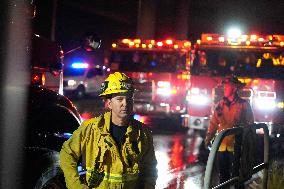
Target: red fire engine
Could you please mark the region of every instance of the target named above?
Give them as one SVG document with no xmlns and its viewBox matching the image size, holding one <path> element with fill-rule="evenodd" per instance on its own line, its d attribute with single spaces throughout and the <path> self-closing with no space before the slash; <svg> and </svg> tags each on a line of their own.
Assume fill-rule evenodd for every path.
<svg viewBox="0 0 284 189">
<path fill-rule="evenodd" d="M 32 39 L 32 44 L 31 63 L 32 81 L 31 79 L 33 85 L 43 86 L 44 88 L 52 90 L 62 95 L 63 95 L 63 74 L 62 69 L 63 65 L 62 63 L 64 54 L 62 49 L 57 43 L 35 34 L 33 34 Z"/>
<path fill-rule="evenodd" d="M 252 35 L 242 35 L 238 37 L 229 37 L 224 35 L 212 34 L 203 34 L 201 39 L 193 47 L 189 41 L 181 41 L 169 40 L 159 41 L 153 40 L 127 39 L 119 40 L 112 44 L 112 51 L 107 63 L 110 67 L 112 71 L 120 70 L 126 72 L 130 77 L 134 78 L 135 84 L 139 92 L 135 95 L 136 100 L 134 106 L 136 113 L 144 113 L 151 114 L 164 112 L 168 114 L 177 113 L 182 116 L 184 126 L 196 129 L 206 129 L 208 125 L 211 112 L 215 102 L 222 98 L 222 86 L 219 85 L 224 78 L 233 74 L 238 76 L 239 79 L 247 84 L 245 88 L 240 92 L 242 97 L 247 99 L 251 102 L 255 116 L 255 122 L 277 123 L 284 120 L 276 119 L 279 112 L 283 112 L 283 83 L 284 53 L 284 40 L 283 36 L 277 35 L 264 36 Z"/>
<path fill-rule="evenodd" d="M 201 40 L 197 40 L 197 42 L 189 53 L 190 61 L 190 88 L 187 95 L 188 107 L 187 114 L 184 115 L 184 124 L 192 128 L 206 129 L 214 103 L 222 97 L 222 86 L 218 85 L 223 78 L 233 74 L 237 76 L 241 81 L 246 83 L 246 87 L 239 94 L 250 101 L 254 112 L 256 122 L 262 122 L 269 123 L 269 125 L 283 122 L 280 118 L 279 113 L 283 112 L 283 88 L 284 84 L 283 80 L 284 66 L 284 36 L 276 35 L 263 36 L 255 35 L 241 35 L 232 37 L 223 35 L 213 34 L 202 34 Z"/>
<path fill-rule="evenodd" d="M 134 109 L 136 113 L 143 114 L 173 115 L 179 115 L 186 112 L 186 95 L 189 88 L 190 81 L 189 68 L 189 60 L 188 53 L 191 48 L 191 43 L 188 41 L 163 40 L 159 41 L 155 40 L 125 39 L 121 39 L 112 44 L 111 54 L 108 59 L 108 67 L 110 67 L 111 71 L 122 71 L 129 75 L 134 80 L 135 88 L 139 91 L 135 95 Z"/>
</svg>

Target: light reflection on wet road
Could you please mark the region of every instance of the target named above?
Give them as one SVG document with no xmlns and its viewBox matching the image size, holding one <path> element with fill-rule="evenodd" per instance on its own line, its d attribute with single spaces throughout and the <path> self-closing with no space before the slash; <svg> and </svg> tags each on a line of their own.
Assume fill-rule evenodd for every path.
<svg viewBox="0 0 284 189">
<path fill-rule="evenodd" d="M 173 120 L 152 118 L 145 116 L 135 115 L 135 118 L 149 125 L 153 130 L 153 137 L 156 157 L 158 162 L 157 168 L 158 170 L 158 176 L 156 189 L 184 189 L 188 188 L 193 189 L 198 189 L 202 188 L 203 179 L 205 170 L 205 164 L 199 161 L 200 153 L 199 149 L 203 139 L 198 132 L 190 133 L 186 130 L 180 130 L 177 132 L 174 128 L 178 126 Z M 89 98 L 87 99 L 78 101 L 74 100 L 73 101 L 80 113 L 83 119 L 87 119 L 99 115 L 103 110 L 103 104 L 98 98 Z"/>
<path fill-rule="evenodd" d="M 158 163 L 157 167 L 158 169 L 157 189 L 165 189 L 163 188 L 172 189 L 190 188 L 192 189 L 196 188 L 201 188 L 205 169 L 204 164 L 199 163 L 198 158 L 199 151 L 199 146 L 202 142 L 202 138 L 197 134 L 191 135 L 183 134 L 179 134 L 165 135 L 154 135 L 154 144 L 156 156 Z"/>
</svg>

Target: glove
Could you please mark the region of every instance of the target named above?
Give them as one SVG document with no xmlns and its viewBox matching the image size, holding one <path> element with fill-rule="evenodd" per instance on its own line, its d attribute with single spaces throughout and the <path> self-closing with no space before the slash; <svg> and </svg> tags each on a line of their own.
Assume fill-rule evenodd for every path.
<svg viewBox="0 0 284 189">
<path fill-rule="evenodd" d="M 204 141 L 204 145 L 207 150 L 210 142 L 210 140 L 207 136 Z"/>
<path fill-rule="evenodd" d="M 208 132 L 204 141 L 205 148 L 208 149 L 209 145 L 212 145 L 210 143 L 213 137 L 212 138 L 212 134 L 209 133 Z"/>
</svg>

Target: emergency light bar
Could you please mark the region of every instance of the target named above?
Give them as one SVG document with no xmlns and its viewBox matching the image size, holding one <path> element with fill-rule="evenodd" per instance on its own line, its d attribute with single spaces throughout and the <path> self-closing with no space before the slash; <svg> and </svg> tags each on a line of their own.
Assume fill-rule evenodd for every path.
<svg viewBox="0 0 284 189">
<path fill-rule="evenodd" d="M 284 35 L 271 35 L 263 36 L 254 34 L 248 35 L 240 35 L 237 37 L 232 37 L 227 35 L 215 34 L 202 34 L 201 36 L 201 40 L 197 40 L 197 44 L 206 45 L 228 46 L 248 46 L 277 47 L 284 47 Z"/>
<path fill-rule="evenodd" d="M 191 49 L 191 42 L 186 40 L 174 40 L 170 39 L 162 40 L 150 40 L 132 39 L 121 39 L 111 44 L 113 49 L 120 48 L 131 48 L 135 49 L 139 48 L 147 50 L 148 49 L 157 49 L 166 50 L 164 49 L 174 50 L 187 49 L 187 50 Z"/>
<path fill-rule="evenodd" d="M 70 66 L 73 68 L 88 68 L 89 66 L 89 64 L 87 63 L 78 62 L 74 63 Z"/>
</svg>

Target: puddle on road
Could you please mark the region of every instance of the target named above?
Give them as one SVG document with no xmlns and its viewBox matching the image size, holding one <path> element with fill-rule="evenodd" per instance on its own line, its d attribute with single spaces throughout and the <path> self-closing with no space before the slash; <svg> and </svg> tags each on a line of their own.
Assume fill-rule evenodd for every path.
<svg viewBox="0 0 284 189">
<path fill-rule="evenodd" d="M 158 163 L 157 167 L 158 171 L 158 177 L 156 185 L 156 189 L 177 189 L 181 188 L 200 189 L 202 188 L 204 175 L 205 171 L 205 164 L 198 161 L 199 147 L 202 142 L 202 138 L 198 135 L 194 135 L 190 136 L 185 133 L 178 133 L 180 134 L 162 135 L 154 135 L 154 142 L 155 152 Z"/>
</svg>

